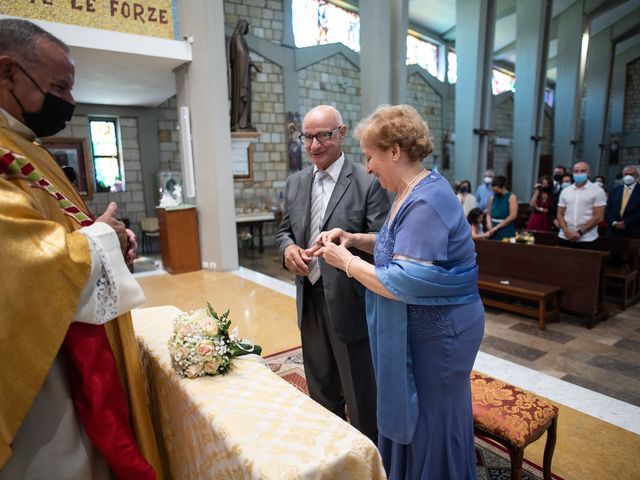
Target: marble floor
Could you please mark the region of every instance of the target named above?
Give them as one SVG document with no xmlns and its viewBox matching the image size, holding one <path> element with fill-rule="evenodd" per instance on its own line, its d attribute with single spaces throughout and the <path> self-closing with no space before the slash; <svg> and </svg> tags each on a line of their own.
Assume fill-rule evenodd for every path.
<svg viewBox="0 0 640 480">
<path fill-rule="evenodd" d="M 590 330 L 586 326 L 586 320 L 562 314 L 559 322 L 549 323 L 544 331 L 539 330 L 535 319 L 490 308 L 486 309 L 486 329 L 481 351 L 611 397 L 640 407 L 640 301 L 623 311 L 617 310 L 614 305 L 607 304 L 610 316 Z M 258 253 L 257 249 L 248 251 L 239 257 L 241 266 L 293 284 L 293 276 L 281 267 L 281 261 L 275 247 L 266 247 L 263 254 Z"/>
<path fill-rule="evenodd" d="M 638 372 L 640 356 L 640 306 L 636 305 L 609 317 L 589 331 L 579 318 L 562 317 L 560 322 L 548 325 L 547 330 L 539 332 L 534 320 L 494 310 L 487 311 L 486 335 L 474 368 L 546 397 L 560 406 L 559 439 L 554 457 L 554 472 L 566 479 L 581 478 L 640 478 L 640 460 L 633 452 L 640 452 L 640 376 Z M 241 269 L 230 273 L 200 271 L 180 275 L 156 274 L 151 270 L 137 275 L 147 297 L 145 306 L 174 305 L 183 310 L 198 308 L 210 300 L 218 310 L 231 309 L 231 317 L 240 332 L 263 346 L 265 355 L 299 346 L 300 340 L 295 318 L 295 290 L 291 276 L 283 270 L 275 249 L 267 248 L 263 256 L 252 250 L 240 257 Z M 528 447 L 524 455 L 536 463 L 541 463 L 544 443 L 539 441 Z"/>
</svg>

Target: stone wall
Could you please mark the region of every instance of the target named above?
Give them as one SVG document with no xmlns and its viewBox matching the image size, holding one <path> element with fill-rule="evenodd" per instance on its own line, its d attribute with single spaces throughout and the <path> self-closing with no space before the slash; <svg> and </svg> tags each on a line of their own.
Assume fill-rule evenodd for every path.
<svg viewBox="0 0 640 480">
<path fill-rule="evenodd" d="M 252 109 L 252 121 L 257 130 L 263 134 L 253 146 L 252 178 L 244 181 L 238 179 L 234 183 L 234 190 L 238 212 L 263 206 L 268 209 L 277 201 L 283 191 L 288 172 L 287 166 L 284 104 L 282 71 L 281 67 L 252 52 L 251 57 L 254 62 L 260 66 L 262 73 L 253 72 L 254 79 L 252 83 L 253 94 Z"/>
<path fill-rule="evenodd" d="M 430 134 L 434 147 L 432 155 L 426 159 L 424 163 L 426 167 L 432 168 L 435 159 L 437 164 L 441 172 L 446 173 L 442 169 L 443 147 L 443 133 L 442 114 L 443 102 L 441 97 L 420 74 L 414 73 L 408 78 L 407 93 L 407 103 L 413 106 L 422 116 L 428 123 Z"/>
<path fill-rule="evenodd" d="M 94 215 L 99 216 L 106 210 L 108 204 L 113 201 L 118 203 L 118 209 L 117 214 L 119 218 L 129 218 L 131 229 L 138 233 L 140 232 L 139 225 L 140 220 L 146 216 L 142 180 L 142 167 L 140 159 L 138 125 L 136 117 L 119 117 L 118 121 L 121 135 L 121 148 L 124 171 L 125 192 L 95 193 L 95 181 L 93 165 L 93 158 L 89 126 L 89 117 L 85 115 L 74 115 L 71 121 L 64 130 L 56 136 L 60 137 L 81 138 L 86 140 L 89 169 L 88 175 L 93 195 L 91 199 L 87 201 L 87 205 Z"/>
<path fill-rule="evenodd" d="M 624 132 L 640 132 L 640 59 L 639 59 L 627 65 L 625 96 L 624 119 Z"/>
<path fill-rule="evenodd" d="M 158 146 L 160 151 L 159 164 L 159 170 L 169 170 L 181 172 L 182 168 L 180 149 L 180 138 L 178 126 L 177 97 L 173 96 L 157 107 L 158 125 Z"/>
<path fill-rule="evenodd" d="M 491 129 L 496 131 L 496 137 L 506 138 L 512 142 L 513 140 L 513 124 L 514 102 L 513 93 L 506 93 L 499 97 L 493 97 L 494 102 L 491 117 Z M 513 149 L 512 144 L 504 146 L 494 146 L 494 152 L 493 169 L 496 175 L 503 175 L 507 176 L 508 170 L 508 165 L 512 162 L 513 154 Z"/>
<path fill-rule="evenodd" d="M 239 19 L 247 19 L 250 23 L 250 32 L 257 37 L 263 38 L 279 45 L 281 43 L 283 35 L 283 0 L 224 0 L 225 24 L 235 27 Z"/>
<path fill-rule="evenodd" d="M 345 154 L 351 160 L 362 163 L 362 158 L 359 144 L 353 136 L 354 130 L 361 118 L 360 111 L 360 71 L 340 53 L 310 66 L 298 72 L 298 77 L 301 117 L 312 108 L 323 103 L 336 107 L 342 114 L 344 123 L 348 128 L 343 148 Z M 303 152 L 303 164 L 309 164 Z"/>
<path fill-rule="evenodd" d="M 252 175 L 251 179 L 234 181 L 234 192 L 236 212 L 243 213 L 253 210 L 276 210 L 283 196 L 288 172 L 288 165 L 286 151 L 286 120 L 284 110 L 284 101 L 282 67 L 251 51 L 251 60 L 260 66 L 261 72 L 253 72 L 252 91 L 252 122 L 261 134 L 257 142 L 252 145 L 253 152 Z M 265 245 L 272 245 L 278 227 L 274 224 L 264 225 Z"/>
</svg>

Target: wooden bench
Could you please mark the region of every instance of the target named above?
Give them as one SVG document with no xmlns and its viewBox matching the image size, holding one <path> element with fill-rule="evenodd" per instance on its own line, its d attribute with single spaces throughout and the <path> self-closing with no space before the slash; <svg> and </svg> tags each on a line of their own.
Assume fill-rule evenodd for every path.
<svg viewBox="0 0 640 480">
<path fill-rule="evenodd" d="M 541 245 L 514 244 L 489 240 L 475 240 L 480 277 L 497 277 L 501 279 L 518 280 L 544 285 L 561 287 L 562 291 L 557 294 L 559 311 L 565 312 L 588 318 L 588 327 L 592 328 L 595 320 L 605 316 L 606 312 L 603 308 L 605 261 L 609 253 L 592 250 L 583 250 Z"/>
<path fill-rule="evenodd" d="M 546 400 L 511 385 L 473 370 L 471 374 L 472 405 L 474 424 L 474 433 L 491 439 L 502 445 L 509 451 L 511 460 L 511 480 L 520 480 L 525 448 L 547 432 L 543 461 L 543 479 L 551 480 L 551 466 L 557 435 L 558 408 Z"/>
<path fill-rule="evenodd" d="M 604 275 L 605 289 L 614 290 L 618 300 L 618 305 L 622 310 L 640 298 L 640 239 L 604 236 L 600 236 L 598 240 L 597 249 L 608 253 Z M 559 245 L 557 232 L 546 232 L 532 231 L 536 245 L 544 245 L 555 246 Z"/>
<path fill-rule="evenodd" d="M 559 286 L 496 276 L 481 274 L 478 281 L 478 285 L 484 304 L 490 306 L 532 317 L 538 319 L 539 329 L 544 330 L 547 322 L 559 319 L 558 296 L 563 288 Z M 516 303 L 503 298 L 506 297 L 534 301 L 535 306 Z"/>
</svg>

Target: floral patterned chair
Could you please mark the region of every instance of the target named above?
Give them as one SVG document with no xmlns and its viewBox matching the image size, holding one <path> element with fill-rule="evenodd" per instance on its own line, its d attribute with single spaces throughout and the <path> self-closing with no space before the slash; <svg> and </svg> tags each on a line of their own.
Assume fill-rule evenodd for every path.
<svg viewBox="0 0 640 480">
<path fill-rule="evenodd" d="M 538 439 L 547 431 L 543 463 L 543 479 L 551 480 L 551 463 L 556 441 L 557 429 L 558 408 L 549 402 L 530 393 L 489 376 L 473 371 L 471 375 L 472 402 L 475 433 L 493 439 L 509 450 L 511 459 L 511 480 L 520 480 L 521 476 L 524 450 L 526 446 Z"/>
</svg>

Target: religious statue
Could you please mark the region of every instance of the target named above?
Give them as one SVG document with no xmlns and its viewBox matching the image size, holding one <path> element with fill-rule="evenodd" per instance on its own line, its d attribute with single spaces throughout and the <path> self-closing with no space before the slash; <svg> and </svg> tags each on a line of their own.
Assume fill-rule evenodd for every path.
<svg viewBox="0 0 640 480">
<path fill-rule="evenodd" d="M 245 37 L 249 30 L 249 21 L 243 19 L 239 20 L 235 29 L 229 40 L 228 52 L 229 74 L 229 83 L 231 99 L 231 131 L 257 131 L 251 122 L 251 98 L 252 94 L 251 85 L 251 70 L 252 66 L 257 72 L 261 71 L 259 67 L 251 61 L 249 49 Z"/>
</svg>

